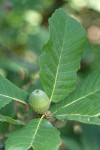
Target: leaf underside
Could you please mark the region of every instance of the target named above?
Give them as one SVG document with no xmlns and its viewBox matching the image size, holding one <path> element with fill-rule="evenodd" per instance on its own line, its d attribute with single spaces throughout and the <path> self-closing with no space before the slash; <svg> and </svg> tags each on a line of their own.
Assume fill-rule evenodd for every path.
<svg viewBox="0 0 100 150">
<path fill-rule="evenodd" d="M 64 99 L 64 101 L 60 102 L 59 103 L 54 105 L 51 109 L 51 111 L 55 117 L 56 116 L 59 119 L 77 120 L 78 121 L 90 124 L 93 124 L 100 125 L 100 70 L 97 70 L 92 73 L 77 87 L 75 91 L 70 94 L 69 96 Z"/>
<path fill-rule="evenodd" d="M 83 48 L 84 50 L 85 40 L 86 42 L 85 32 L 80 23 L 75 20 L 67 15 L 66 14 L 63 9 L 59 9 L 55 11 L 55 12 L 49 20 L 50 39 L 49 40 L 44 46 L 43 48 L 43 52 L 40 58 L 40 78 L 43 85 L 45 91 L 53 102 L 57 102 L 62 100 L 71 92 L 75 89 L 75 85 L 77 77 L 76 73 L 79 68 L 80 64 L 80 60 L 82 52 Z"/>
<path fill-rule="evenodd" d="M 6 142 L 6 150 L 16 150 L 14 149 L 23 150 L 27 150 L 31 148 L 31 147 L 35 150 L 58 150 L 58 147 L 60 142 L 59 133 L 56 128 L 53 127 L 50 122 L 47 121 L 43 119 L 44 120 L 40 119 L 33 119 L 35 120 L 31 120 L 26 126 L 21 129 L 14 132 L 10 134 L 9 134 L 8 138 Z"/>
<path fill-rule="evenodd" d="M 20 102 L 24 104 L 26 104 L 26 103 L 25 100 L 26 102 L 26 98 L 28 94 L 28 93 L 19 88 L 12 83 L 11 82 L 1 75 L 0 76 L 0 109 L 9 103 L 13 100 L 19 101 Z"/>
</svg>

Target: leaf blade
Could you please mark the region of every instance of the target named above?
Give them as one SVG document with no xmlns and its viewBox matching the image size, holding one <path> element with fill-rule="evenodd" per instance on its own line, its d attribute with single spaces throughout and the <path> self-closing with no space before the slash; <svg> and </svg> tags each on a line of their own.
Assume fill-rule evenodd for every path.
<svg viewBox="0 0 100 150">
<path fill-rule="evenodd" d="M 17 149 L 21 148 L 21 150 L 26 150 L 32 147 L 33 147 L 34 150 L 48 150 L 46 149 L 51 150 L 51 149 L 53 150 L 57 150 L 58 148 L 59 142 L 60 142 L 59 138 L 59 134 L 57 130 L 51 125 L 51 123 L 45 120 L 39 119 L 33 119 L 35 120 L 31 120 L 26 126 L 21 129 L 10 134 L 8 140 L 6 142 L 6 150 L 12 150 L 16 148 Z M 28 137 L 27 135 L 28 133 Z"/>
<path fill-rule="evenodd" d="M 78 121 L 90 124 L 95 124 L 100 125 L 100 118 L 99 120 L 100 114 L 100 100 L 99 102 L 100 94 L 100 70 L 97 70 L 90 74 L 80 85 L 80 86 L 63 101 L 51 108 L 52 113 L 59 119 L 77 120 Z"/>
<path fill-rule="evenodd" d="M 26 97 L 28 96 L 28 93 L 19 88 L 12 83 L 4 77 L 1 75 L 0 76 L 0 109 L 5 106 L 5 105 L 9 103 L 13 100 L 19 101 L 20 102 L 24 104 L 28 104 L 24 101 L 26 101 Z"/>
<path fill-rule="evenodd" d="M 66 14 L 62 9 L 58 9 L 58 11 L 57 9 L 51 18 L 50 18 L 49 22 L 50 34 L 50 38 L 47 44 L 45 44 L 43 48 L 43 52 L 40 58 L 40 78 L 44 88 L 50 99 L 51 100 L 55 102 L 57 102 L 61 100 L 65 97 L 72 91 L 75 89 L 75 85 L 77 77 L 76 73 L 79 68 L 80 64 L 80 59 L 82 51 L 84 47 L 85 40 L 85 33 L 83 29 L 79 23 L 75 20 L 68 16 Z M 80 40 L 80 44 L 79 42 Z"/>
<path fill-rule="evenodd" d="M 13 124 L 21 125 L 25 125 L 24 122 L 23 122 L 19 120 L 12 119 L 12 118 L 8 116 L 4 116 L 0 114 L 0 121 L 3 122 L 7 122 Z"/>
</svg>

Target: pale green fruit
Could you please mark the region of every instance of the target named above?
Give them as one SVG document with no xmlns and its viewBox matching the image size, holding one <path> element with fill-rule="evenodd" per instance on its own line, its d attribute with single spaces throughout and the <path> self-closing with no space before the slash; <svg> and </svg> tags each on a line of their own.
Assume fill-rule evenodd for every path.
<svg viewBox="0 0 100 150">
<path fill-rule="evenodd" d="M 50 101 L 48 97 L 44 91 L 40 90 L 36 90 L 32 92 L 29 97 L 28 102 L 32 108 L 36 113 L 43 114 L 47 112 L 49 108 L 50 102 Z"/>
</svg>

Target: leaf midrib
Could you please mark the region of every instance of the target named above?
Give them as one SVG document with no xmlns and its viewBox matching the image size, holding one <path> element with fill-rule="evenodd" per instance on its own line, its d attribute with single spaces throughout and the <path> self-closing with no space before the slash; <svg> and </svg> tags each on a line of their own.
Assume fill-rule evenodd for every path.
<svg viewBox="0 0 100 150">
<path fill-rule="evenodd" d="M 65 114 L 55 115 L 59 117 L 66 116 L 78 116 L 85 117 L 89 117 L 93 118 L 94 116 L 96 119 L 98 114 L 92 115 L 86 114 L 88 115 L 76 114 L 66 114 L 68 113 Z"/>
<path fill-rule="evenodd" d="M 32 141 L 29 147 L 30 148 L 33 144 L 35 138 L 40 127 L 40 125 L 44 116 L 43 114 L 39 121 L 36 128 L 35 132 L 33 136 Z"/>
<path fill-rule="evenodd" d="M 88 94 L 76 100 L 75 100 L 72 102 L 62 107 L 53 113 L 53 115 L 58 112 L 58 111 L 71 105 L 87 97 L 99 91 L 100 91 L 100 88 L 99 90 L 95 90 L 95 91 Z"/>
<path fill-rule="evenodd" d="M 5 97 L 11 99 L 15 99 L 17 101 L 27 105 L 27 103 L 21 100 L 14 97 L 11 97 L 6 95 L 0 94 L 0 96 Z"/>
<path fill-rule="evenodd" d="M 66 25 L 65 23 L 65 29 L 63 41 L 61 49 L 61 52 L 59 57 L 57 69 L 55 77 L 55 79 L 52 92 L 51 94 L 50 101 L 51 103 L 53 95 L 55 90 L 56 84 L 57 83 L 56 80 L 57 81 L 59 69 L 60 65 L 59 66 L 60 63 L 63 50 L 64 43 L 65 39 L 66 29 L 67 28 Z M 66 20 L 66 22 L 67 22 L 67 21 Z"/>
</svg>

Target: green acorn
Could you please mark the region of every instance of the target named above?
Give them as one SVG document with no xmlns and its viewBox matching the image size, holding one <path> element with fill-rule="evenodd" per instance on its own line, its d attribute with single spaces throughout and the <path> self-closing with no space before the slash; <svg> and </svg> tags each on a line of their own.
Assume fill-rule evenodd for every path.
<svg viewBox="0 0 100 150">
<path fill-rule="evenodd" d="M 50 101 L 48 97 L 44 91 L 40 90 L 36 90 L 32 92 L 29 97 L 28 102 L 29 104 L 35 112 L 39 114 L 43 114 L 47 112 L 49 108 L 50 104 Z"/>
</svg>

